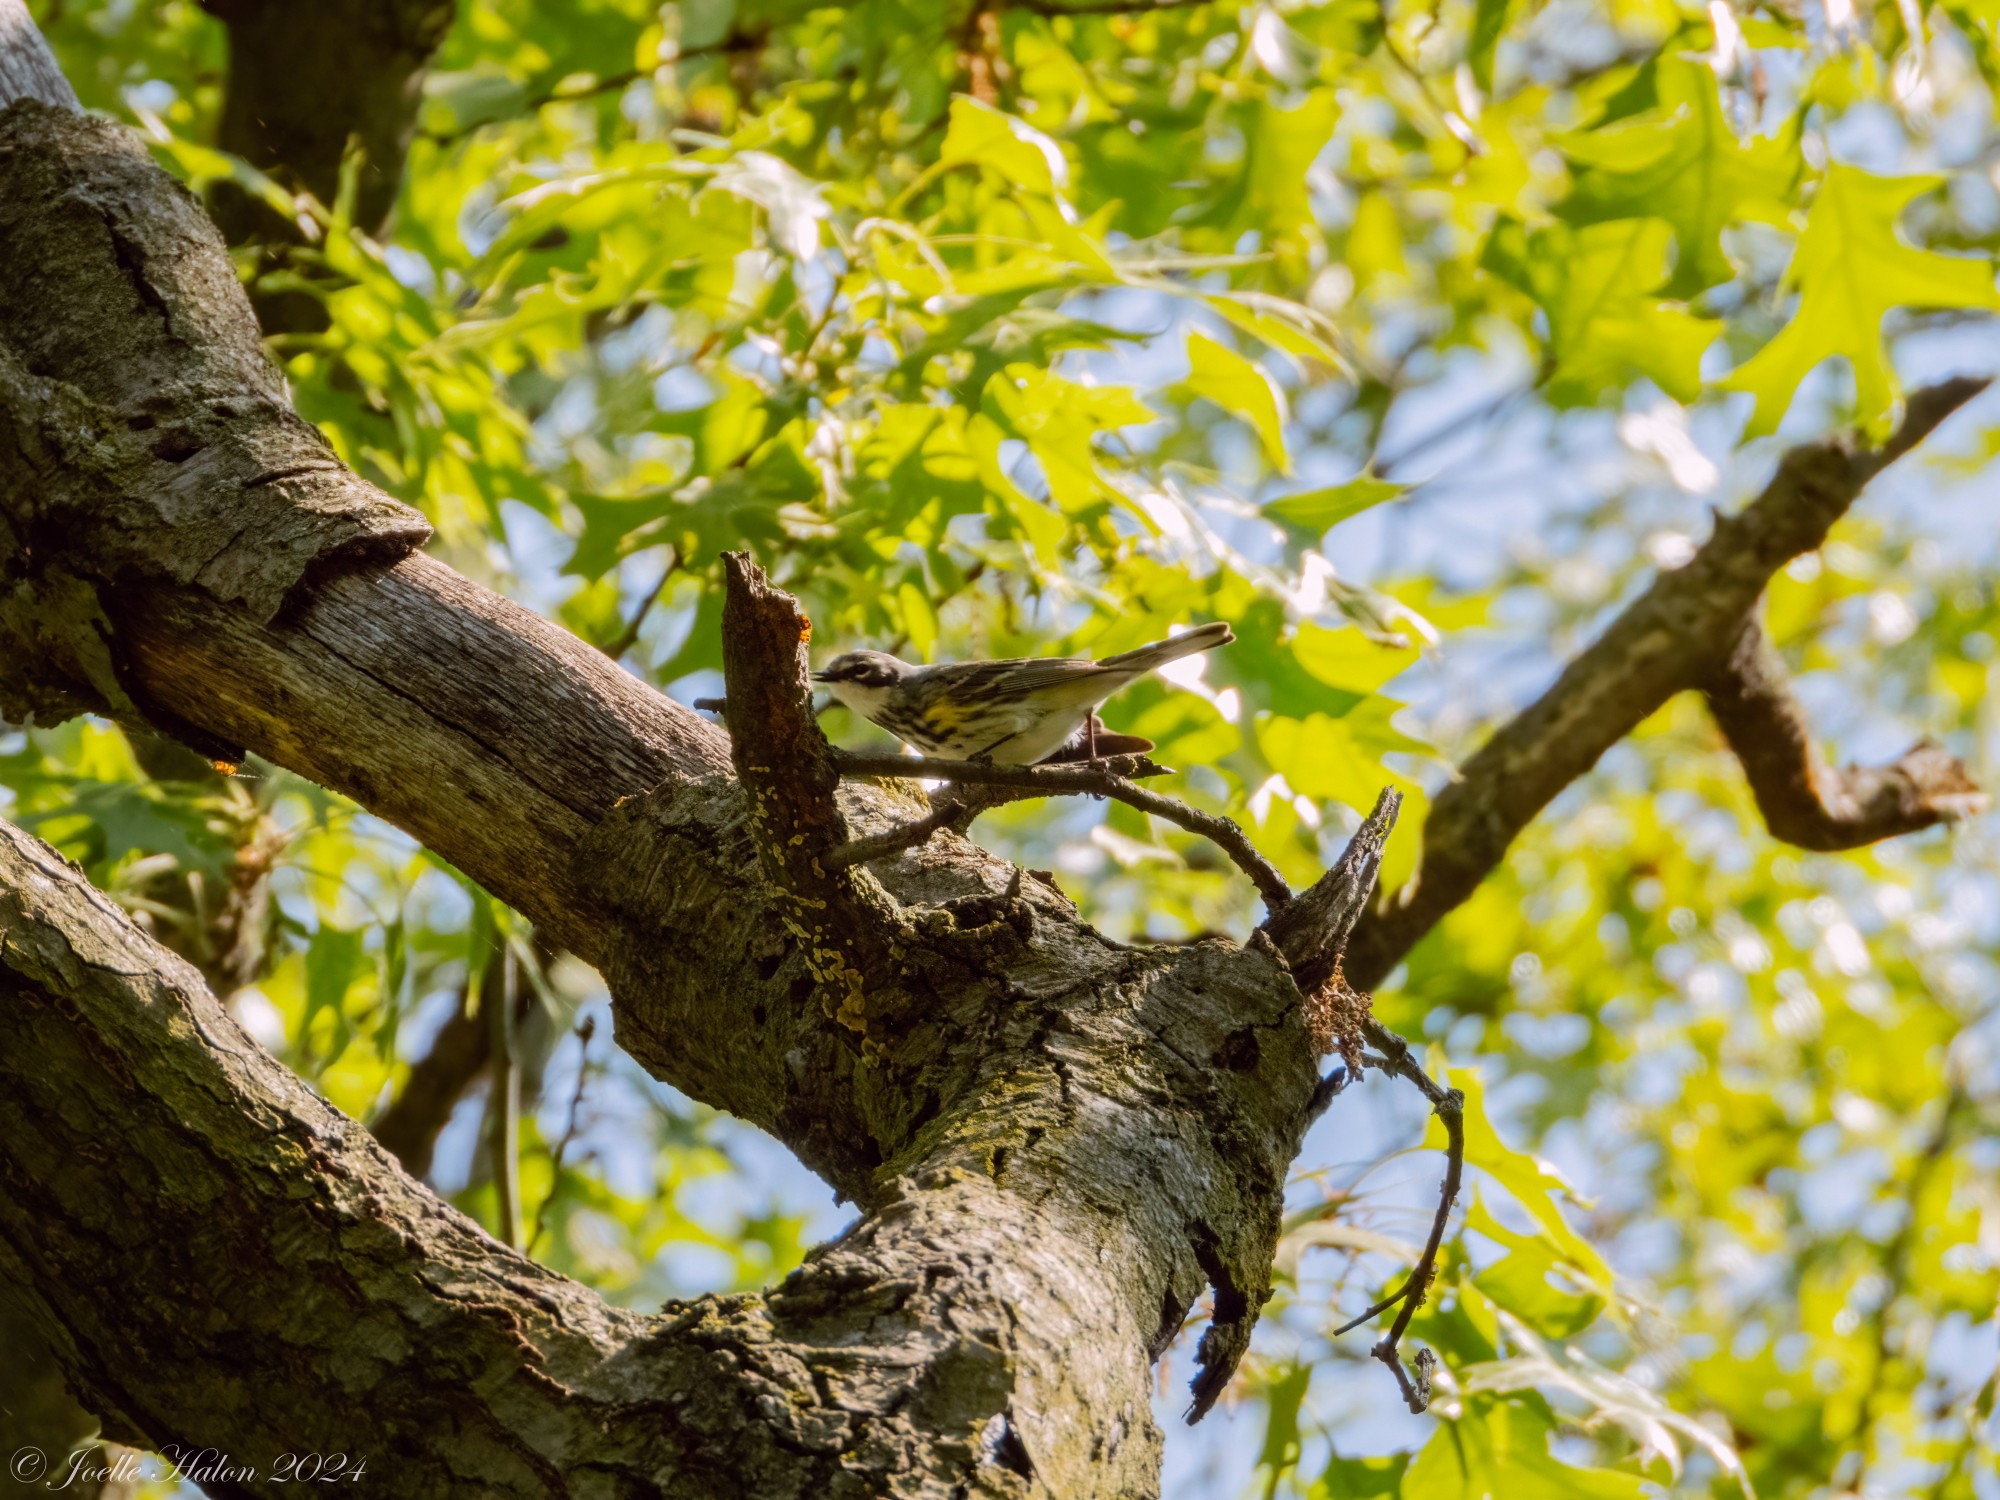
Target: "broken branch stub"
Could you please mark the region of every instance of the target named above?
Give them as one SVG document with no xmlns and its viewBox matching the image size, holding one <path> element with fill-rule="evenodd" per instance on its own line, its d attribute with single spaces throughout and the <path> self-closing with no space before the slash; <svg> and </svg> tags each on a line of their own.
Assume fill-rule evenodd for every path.
<svg viewBox="0 0 2000 1500">
<path fill-rule="evenodd" d="M 784 923 L 800 946 L 830 1015 L 865 1036 L 870 1012 L 899 1008 L 903 997 L 896 938 L 899 922 L 895 903 L 863 868 L 828 863 L 828 856 L 847 842 L 847 828 L 836 799 L 841 772 L 812 710 L 806 646 L 812 632 L 794 597 L 772 586 L 747 553 L 724 553 L 726 591 L 722 622 L 723 652 L 733 764 L 748 802 L 750 830 L 762 870 L 780 895 Z"/>
<path fill-rule="evenodd" d="M 1396 790 L 1384 788 L 1371 811 L 1334 864 L 1305 892 L 1272 914 L 1264 929 L 1287 961 L 1302 992 L 1310 996 L 1333 977 L 1352 931 L 1368 908 L 1375 890 L 1384 846 L 1399 814 L 1402 798 Z"/>
</svg>

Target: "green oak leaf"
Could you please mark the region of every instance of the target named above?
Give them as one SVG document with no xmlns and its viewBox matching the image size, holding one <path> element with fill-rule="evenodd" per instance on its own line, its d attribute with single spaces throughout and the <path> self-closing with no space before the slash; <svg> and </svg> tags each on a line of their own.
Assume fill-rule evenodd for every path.
<svg viewBox="0 0 2000 1500">
<path fill-rule="evenodd" d="M 1404 1473 L 1400 1493 L 1404 1500 L 1598 1500 L 1641 1500 L 1648 1490 L 1641 1476 L 1616 1470 L 1574 1467 L 1550 1455 L 1547 1444 L 1555 1429 L 1545 1406 L 1530 1402 L 1496 1402 L 1489 1405 L 1482 1401 L 1470 1407 L 1467 1420 L 1441 1423 Z"/>
<path fill-rule="evenodd" d="M 1327 1466 L 1311 1492 L 1311 1500 L 1387 1500 L 1400 1494 L 1404 1474 L 1410 1464 L 1411 1454 L 1403 1453 L 1368 1457 L 1344 1457 L 1337 1454 L 1330 1456 Z"/>
<path fill-rule="evenodd" d="M 1018 119 L 968 97 L 960 96 L 952 101 L 946 137 L 939 158 L 941 165 L 968 163 L 987 167 L 1025 190 L 1053 199 L 1067 180 L 1067 167 L 1059 148 L 1049 137 Z"/>
<path fill-rule="evenodd" d="M 1572 188 L 1556 212 L 1576 226 L 1639 218 L 1660 218 L 1671 226 L 1678 246 L 1672 276 L 1660 289 L 1662 295 L 1685 298 L 1734 278 L 1735 270 L 1723 250 L 1720 231 L 1731 221 L 1748 220 L 1783 224 L 1801 162 L 1793 141 L 1781 138 L 1739 139 L 1722 113 L 1718 82 L 1710 69 L 1690 61 L 1662 61 L 1655 72 L 1658 108 L 1601 128 L 1572 134 L 1561 143 L 1574 171 Z"/>
<path fill-rule="evenodd" d="M 1519 221 L 1504 220 L 1491 235 L 1481 265 L 1535 299 L 1547 315 L 1550 368 L 1543 387 L 1546 398 L 1555 405 L 1586 405 L 1608 390 L 1619 390 L 1635 374 L 1645 375 L 1672 397 L 1686 403 L 1700 394 L 1700 357 L 1722 328 L 1718 321 L 1696 317 L 1657 293 L 1672 231 L 1663 219 L 1630 219 L 1576 227 L 1559 224 L 1529 232 Z"/>
<path fill-rule="evenodd" d="M 1284 496 L 1265 504 L 1263 514 L 1268 518 L 1315 539 L 1336 524 L 1403 493 L 1406 486 L 1365 473 L 1340 484 Z"/>
<path fill-rule="evenodd" d="M 1892 307 L 1951 308 L 2000 308 L 1992 264 L 1984 259 L 1951 256 L 1912 247 L 1897 233 L 1900 214 L 1912 200 L 1944 184 L 1943 176 L 1880 177 L 1843 164 L 1833 164 L 1819 188 L 1783 283 L 1801 292 L 1793 319 L 1773 340 L 1722 383 L 1725 389 L 1753 393 L 1757 403 L 1745 436 L 1774 432 L 1804 376 L 1828 357 L 1846 357 L 1855 372 L 1857 416 L 1872 433 L 1884 429 L 1900 390 L 1880 334 L 1883 317 Z"/>
<path fill-rule="evenodd" d="M 1186 384 L 1191 391 L 1249 422 L 1256 432 L 1272 465 L 1283 472 L 1288 468 L 1283 432 L 1284 413 L 1281 393 L 1268 375 L 1250 360 L 1201 333 L 1191 333 L 1186 344 L 1191 368 Z"/>
</svg>

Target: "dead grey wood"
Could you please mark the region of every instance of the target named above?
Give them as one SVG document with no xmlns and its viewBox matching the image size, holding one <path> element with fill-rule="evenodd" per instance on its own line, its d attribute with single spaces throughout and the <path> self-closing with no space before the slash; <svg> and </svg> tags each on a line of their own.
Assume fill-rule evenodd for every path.
<svg viewBox="0 0 2000 1500">
<path fill-rule="evenodd" d="M 0 0 L 0 104 L 24 98 L 72 111 L 80 108 L 77 97 L 35 24 L 23 0 Z"/>
<path fill-rule="evenodd" d="M 1402 796 L 1386 788 L 1336 863 L 1300 897 L 1274 912 L 1263 928 L 1286 959 L 1303 994 L 1314 995 L 1341 969 L 1348 942 L 1375 892 L 1384 846 L 1401 809 Z"/>
</svg>

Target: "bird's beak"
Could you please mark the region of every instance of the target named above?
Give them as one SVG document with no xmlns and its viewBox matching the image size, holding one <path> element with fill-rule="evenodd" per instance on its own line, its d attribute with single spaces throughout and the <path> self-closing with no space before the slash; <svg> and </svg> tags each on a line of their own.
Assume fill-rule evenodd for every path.
<svg viewBox="0 0 2000 1500">
<path fill-rule="evenodd" d="M 826 671 L 819 671 L 811 674 L 811 679 L 815 682 L 824 683 L 828 683 L 833 680 Z"/>
</svg>

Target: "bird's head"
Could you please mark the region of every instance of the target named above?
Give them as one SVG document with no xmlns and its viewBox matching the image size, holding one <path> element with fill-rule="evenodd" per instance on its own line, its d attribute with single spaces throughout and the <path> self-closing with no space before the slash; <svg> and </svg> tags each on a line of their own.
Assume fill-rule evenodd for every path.
<svg viewBox="0 0 2000 1500">
<path fill-rule="evenodd" d="M 835 698 L 866 717 L 879 707 L 911 668 L 907 664 L 887 653 L 863 650 L 846 653 L 835 658 L 814 675 L 814 680 L 827 685 Z"/>
</svg>

